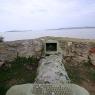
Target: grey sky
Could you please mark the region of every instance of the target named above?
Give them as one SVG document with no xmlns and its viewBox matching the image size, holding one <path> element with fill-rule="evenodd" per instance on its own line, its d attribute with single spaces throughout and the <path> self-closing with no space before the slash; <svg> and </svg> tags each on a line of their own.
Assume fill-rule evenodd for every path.
<svg viewBox="0 0 95 95">
<path fill-rule="evenodd" d="M 0 31 L 17 30 L 24 30 L 31 29 L 36 30 L 52 28 L 68 27 L 83 26 L 95 26 L 95 0 L 0 0 Z"/>
</svg>

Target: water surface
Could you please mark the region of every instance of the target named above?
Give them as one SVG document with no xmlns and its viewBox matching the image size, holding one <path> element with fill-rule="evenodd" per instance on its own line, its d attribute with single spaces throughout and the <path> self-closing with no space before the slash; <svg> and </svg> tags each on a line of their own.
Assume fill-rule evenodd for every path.
<svg viewBox="0 0 95 95">
<path fill-rule="evenodd" d="M 29 39 L 40 38 L 38 37 L 48 36 L 63 37 L 69 37 L 73 38 L 71 37 L 75 38 L 90 39 L 95 39 L 95 28 L 91 28 L 89 29 L 66 29 L 52 30 L 44 30 L 40 31 L 42 30 L 38 31 L 25 31 L 11 32 L 3 32 L 1 33 L 4 38 L 5 41 L 12 41 L 16 40 Z"/>
</svg>

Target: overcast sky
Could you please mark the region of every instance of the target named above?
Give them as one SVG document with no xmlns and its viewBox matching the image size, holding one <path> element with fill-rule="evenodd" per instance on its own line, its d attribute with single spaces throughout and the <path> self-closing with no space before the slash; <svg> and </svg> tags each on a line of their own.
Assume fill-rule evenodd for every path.
<svg viewBox="0 0 95 95">
<path fill-rule="evenodd" d="M 95 0 L 0 0 L 0 31 L 17 30 L 25 30 L 29 29 L 36 30 L 52 28 L 72 27 L 79 26 L 95 26 Z"/>
</svg>

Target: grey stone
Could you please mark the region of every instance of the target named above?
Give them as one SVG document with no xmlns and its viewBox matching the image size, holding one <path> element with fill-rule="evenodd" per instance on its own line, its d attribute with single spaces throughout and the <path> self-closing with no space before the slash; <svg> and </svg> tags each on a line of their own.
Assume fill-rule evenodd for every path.
<svg viewBox="0 0 95 95">
<path fill-rule="evenodd" d="M 37 80 L 36 83 L 46 83 L 44 82 L 53 83 L 60 83 L 69 82 L 70 81 L 66 71 L 65 70 L 64 66 L 62 62 L 62 55 L 52 55 L 48 56 L 40 60 L 40 64 L 39 62 L 40 65 L 38 69 L 38 74 L 36 80 Z"/>
<path fill-rule="evenodd" d="M 3 67 L 1 66 L 5 63 L 4 62 L 0 62 L 0 67 Z"/>
<path fill-rule="evenodd" d="M 73 84 L 63 84 L 65 85 L 59 84 L 25 84 L 21 85 L 16 85 L 12 87 L 7 91 L 6 95 L 90 95 L 88 92 L 88 91 L 81 87 L 77 85 Z"/>
</svg>

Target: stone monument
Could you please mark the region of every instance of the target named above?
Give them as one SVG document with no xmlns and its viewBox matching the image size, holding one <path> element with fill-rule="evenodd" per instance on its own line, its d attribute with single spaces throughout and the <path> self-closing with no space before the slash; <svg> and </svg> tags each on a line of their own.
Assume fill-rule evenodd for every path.
<svg viewBox="0 0 95 95">
<path fill-rule="evenodd" d="M 34 84 L 30 84 L 16 85 L 12 87 L 7 91 L 6 95 L 90 95 L 87 90 L 75 84 L 71 83 L 68 75 L 65 69 L 64 64 L 62 60 L 63 60 L 63 55 L 62 57 L 61 51 L 59 45 L 59 43 L 58 42 L 54 40 L 55 41 L 51 40 L 49 40 L 44 43 L 45 48 L 44 46 L 44 53 L 45 57 L 40 60 L 38 69 L 37 73 L 38 73 Z"/>
</svg>

